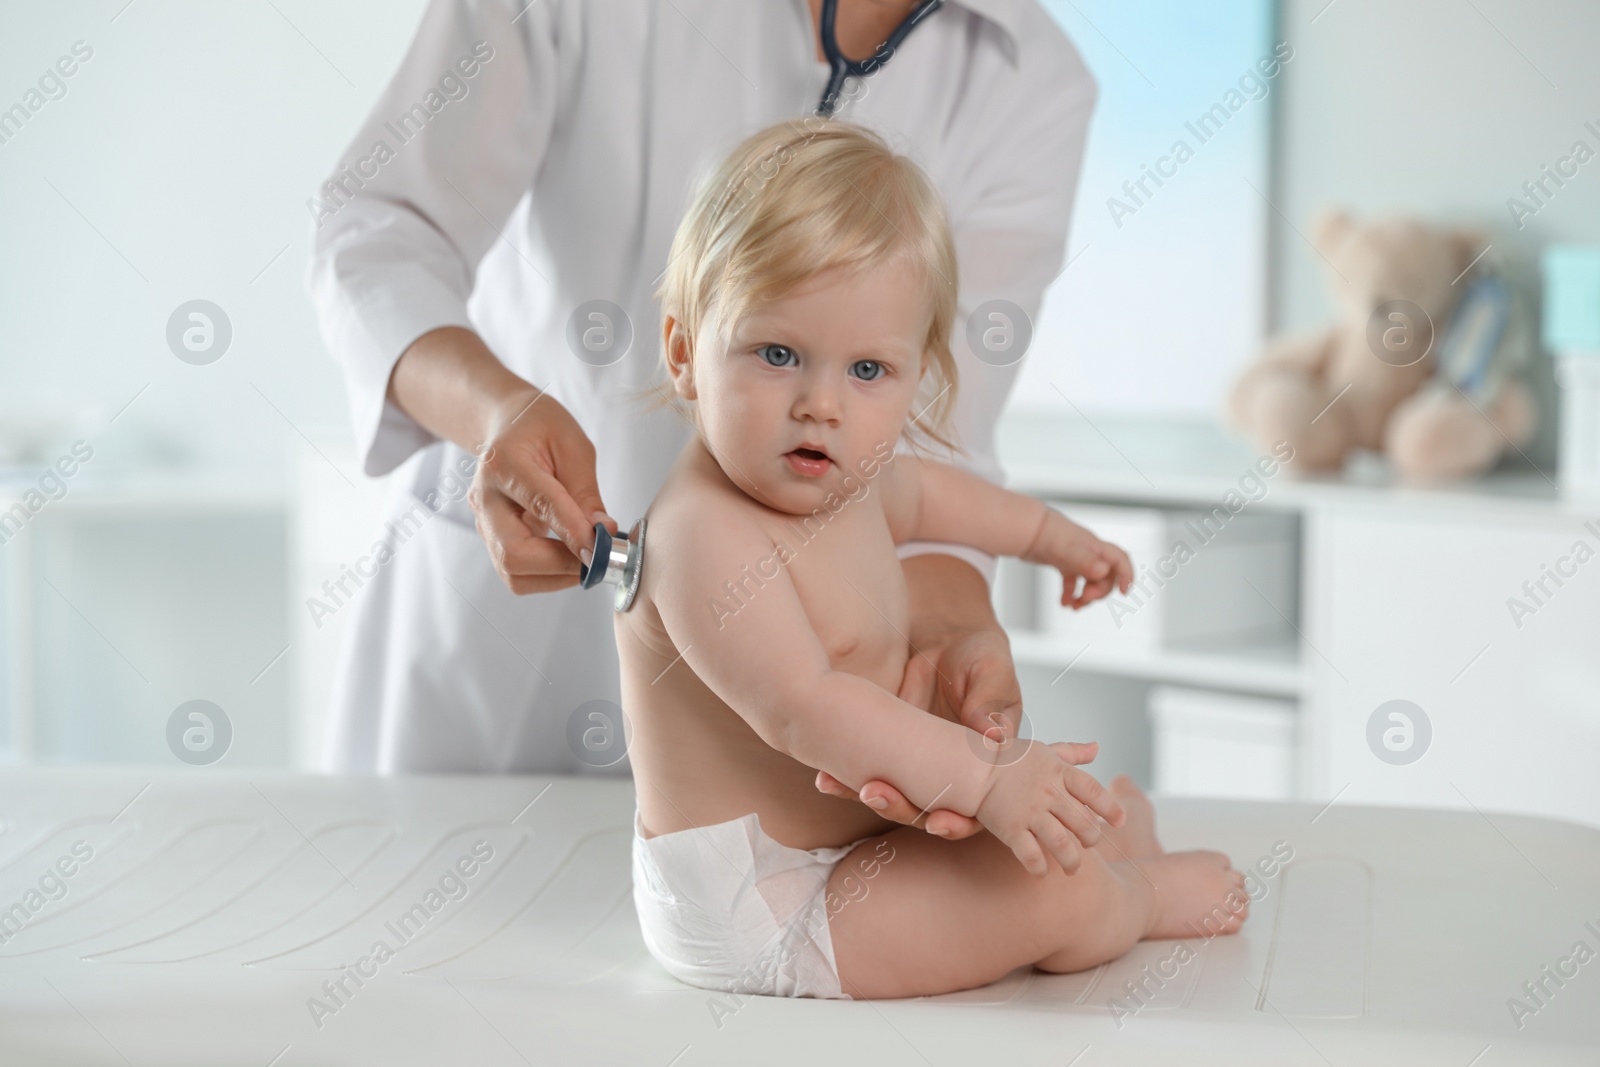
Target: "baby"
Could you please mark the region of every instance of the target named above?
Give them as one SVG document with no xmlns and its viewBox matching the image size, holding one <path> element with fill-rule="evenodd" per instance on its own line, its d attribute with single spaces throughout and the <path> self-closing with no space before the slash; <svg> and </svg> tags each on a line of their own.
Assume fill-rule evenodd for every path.
<svg viewBox="0 0 1600 1067">
<path fill-rule="evenodd" d="M 751 136 L 706 182 L 677 233 L 661 290 L 665 366 L 696 430 L 648 512 L 648 552 L 635 605 L 615 618 L 637 802 L 633 861 L 634 897 L 647 948 L 671 974 L 694 985 L 737 993 L 853 999 L 932 995 L 984 985 L 1027 963 L 1052 972 L 1080 971 L 1122 955 L 1137 941 L 1236 931 L 1249 906 L 1242 878 L 1218 852 L 1163 853 L 1147 799 L 1124 777 L 1107 790 L 1080 768 L 1081 746 L 994 739 L 897 697 L 910 655 L 907 592 L 895 545 L 915 539 L 959 543 L 1057 568 L 1075 606 L 1127 587 L 1133 574 L 1127 556 L 1037 500 L 1006 491 L 948 464 L 895 450 L 906 432 L 945 446 L 956 375 L 948 340 L 955 315 L 956 259 L 942 204 L 926 175 L 868 131 L 841 121 L 784 123 Z M 815 788 L 819 769 L 855 790 L 876 779 L 894 786 L 915 806 L 973 816 L 984 829 L 959 841 L 932 836 Z"/>
</svg>

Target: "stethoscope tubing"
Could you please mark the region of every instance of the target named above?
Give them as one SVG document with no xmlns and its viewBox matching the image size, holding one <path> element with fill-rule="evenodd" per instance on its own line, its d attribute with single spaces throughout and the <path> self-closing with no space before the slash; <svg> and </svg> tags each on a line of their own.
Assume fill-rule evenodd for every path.
<svg viewBox="0 0 1600 1067">
<path fill-rule="evenodd" d="M 860 61 L 850 60 L 842 54 L 837 43 L 835 29 L 838 0 L 822 0 L 819 30 L 824 53 L 831 67 L 830 77 L 817 111 L 818 116 L 831 116 L 836 106 L 846 78 L 850 76 L 865 77 L 884 66 L 906 37 L 924 19 L 942 6 L 943 0 L 923 0 L 896 28 L 868 59 Z"/>
</svg>

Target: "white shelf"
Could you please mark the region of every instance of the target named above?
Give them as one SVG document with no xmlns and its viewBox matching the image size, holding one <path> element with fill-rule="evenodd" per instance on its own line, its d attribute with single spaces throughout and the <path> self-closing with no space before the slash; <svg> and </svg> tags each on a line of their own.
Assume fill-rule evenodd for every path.
<svg viewBox="0 0 1600 1067">
<path fill-rule="evenodd" d="M 1014 660 L 1018 663 L 1098 674 L 1181 683 L 1239 691 L 1298 698 L 1306 691 L 1305 675 L 1297 643 L 1293 640 L 1214 649 L 1142 650 L 1091 645 L 1084 647 L 1047 634 L 1020 630 L 1009 633 Z"/>
<path fill-rule="evenodd" d="M 227 515 L 282 511 L 287 505 L 287 495 L 283 488 L 250 471 L 237 474 L 209 471 L 123 478 L 82 475 L 66 480 L 67 493 L 59 499 L 49 499 L 36 514 L 56 517 L 70 514 L 95 517 L 142 518 L 182 514 Z M 22 502 L 27 491 L 36 489 L 37 471 L 33 483 L 0 477 L 0 511 Z"/>
<path fill-rule="evenodd" d="M 1216 506 L 1229 491 L 1244 491 L 1241 479 L 1252 475 L 1258 456 L 1254 449 L 1211 420 L 1100 415 L 1013 410 L 1006 413 L 997 427 L 997 456 L 1007 475 L 1007 488 L 1033 496 L 1160 506 Z M 1358 452 L 1340 474 L 1297 478 L 1282 470 L 1263 480 L 1266 489 L 1249 507 L 1260 510 L 1302 512 L 1311 508 L 1405 508 L 1411 511 L 1532 516 L 1570 515 L 1586 517 L 1600 513 L 1600 502 L 1564 499 L 1557 490 L 1553 464 L 1542 470 L 1513 461 L 1477 479 L 1431 486 L 1409 485 L 1399 479 L 1380 456 Z"/>
</svg>

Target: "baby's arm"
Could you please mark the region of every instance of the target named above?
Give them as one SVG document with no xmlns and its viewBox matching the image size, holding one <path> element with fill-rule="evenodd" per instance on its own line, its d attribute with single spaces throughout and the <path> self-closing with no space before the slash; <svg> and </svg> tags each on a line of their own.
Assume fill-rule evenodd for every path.
<svg viewBox="0 0 1600 1067">
<path fill-rule="evenodd" d="M 1125 594 L 1134 578 L 1131 562 L 1123 550 L 1102 540 L 1036 498 L 1014 493 L 948 464 L 901 454 L 884 471 L 884 508 L 896 544 L 912 539 L 963 543 L 996 555 L 1010 556 L 1059 569 L 1065 579 L 1063 603 L 1078 608 L 1108 594 L 1114 586 Z M 1078 576 L 1086 580 L 1081 593 L 1074 593 Z"/>
<path fill-rule="evenodd" d="M 1086 806 L 1110 820 L 1118 818 L 1121 807 L 1094 779 L 1051 752 L 1039 773 L 1054 776 L 1060 787 L 1047 798 L 1036 788 L 1031 824 L 1010 799 L 986 820 L 981 810 L 999 778 L 1020 779 L 1012 765 L 998 769 L 979 736 L 966 727 L 920 710 L 866 679 L 833 669 L 772 541 L 745 510 L 724 501 L 697 501 L 694 523 L 652 528 L 653 599 L 667 632 L 686 664 L 715 694 L 744 719 L 768 745 L 857 789 L 874 778 L 893 782 L 911 802 L 925 809 L 946 808 L 981 820 L 1015 851 L 1023 865 L 1042 875 L 1046 851 L 1070 872 L 1078 865 L 1077 840 L 1087 847 L 1097 842 L 1100 830 Z M 726 582 L 744 582 L 738 601 L 728 595 Z M 1009 799 L 1023 783 L 1019 779 L 1000 792 Z"/>
</svg>

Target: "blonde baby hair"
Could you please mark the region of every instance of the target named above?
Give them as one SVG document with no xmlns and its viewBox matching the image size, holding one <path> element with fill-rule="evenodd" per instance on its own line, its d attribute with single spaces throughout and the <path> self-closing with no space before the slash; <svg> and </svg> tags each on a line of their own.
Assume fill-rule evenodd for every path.
<svg viewBox="0 0 1600 1067">
<path fill-rule="evenodd" d="M 775 124 L 748 137 L 703 181 L 676 233 L 664 277 L 655 294 L 663 311 L 684 326 L 692 354 L 698 335 L 714 311 L 719 341 L 726 343 L 734 325 L 752 311 L 795 290 L 810 279 L 832 268 L 859 269 L 903 257 L 920 275 L 933 312 L 923 347 L 927 362 L 910 418 L 913 444 L 917 433 L 952 451 L 960 451 L 950 431 L 958 374 L 949 341 L 957 309 L 957 261 L 943 199 L 917 163 L 894 152 L 876 132 L 843 120 L 815 116 Z M 669 385 L 664 395 L 658 390 L 652 407 L 678 402 Z"/>
</svg>

